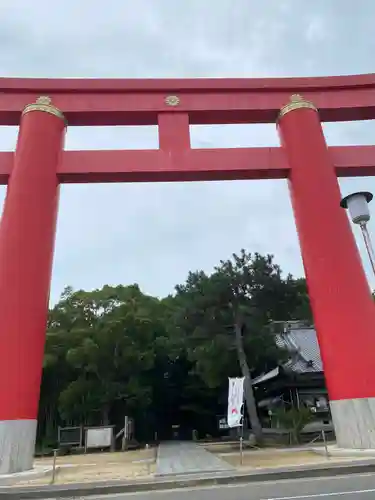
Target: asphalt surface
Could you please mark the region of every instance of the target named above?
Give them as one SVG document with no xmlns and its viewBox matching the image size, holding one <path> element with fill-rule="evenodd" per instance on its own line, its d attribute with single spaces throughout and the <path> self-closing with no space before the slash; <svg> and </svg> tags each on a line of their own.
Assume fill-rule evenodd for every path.
<svg viewBox="0 0 375 500">
<path fill-rule="evenodd" d="M 375 473 L 363 475 L 337 476 L 332 478 L 289 480 L 280 481 L 273 483 L 256 483 L 240 485 L 185 489 L 144 493 L 135 493 L 112 495 L 97 497 L 92 496 L 79 498 L 90 500 L 175 500 L 210 500 L 312 500 L 375 500 Z"/>
</svg>

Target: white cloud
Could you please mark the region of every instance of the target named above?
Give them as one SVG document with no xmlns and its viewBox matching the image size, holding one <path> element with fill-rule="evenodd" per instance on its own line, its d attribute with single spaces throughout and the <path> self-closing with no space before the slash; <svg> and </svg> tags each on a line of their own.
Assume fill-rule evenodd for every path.
<svg viewBox="0 0 375 500">
<path fill-rule="evenodd" d="M 308 42 L 312 44 L 327 41 L 327 38 L 329 38 L 329 28 L 324 18 L 320 16 L 316 16 L 309 20 L 306 31 L 306 38 Z"/>
<path fill-rule="evenodd" d="M 246 0 L 191 0 L 183 2 L 172 0 L 107 0 L 67 0 L 51 4 L 44 0 L 33 0 L 31 9 L 29 0 L 15 0 L 0 4 L 0 71 L 2 76 L 60 77 L 207 77 L 304 76 L 318 74 L 362 73 L 373 70 L 373 30 L 374 4 L 370 0 L 342 1 L 337 17 L 337 0 L 320 0 L 302 3 L 298 0 L 269 0 L 263 3 Z M 273 252 L 285 271 L 299 274 L 303 272 L 287 189 L 284 182 L 247 182 L 170 184 L 64 186 L 62 190 L 52 290 L 52 297 L 55 301 L 65 284 L 86 288 L 98 287 L 105 283 L 122 283 L 139 282 L 146 292 L 163 295 L 172 290 L 175 283 L 183 281 L 189 269 L 212 268 L 218 261 L 244 246 L 251 251 Z M 69 130 L 67 148 L 143 148 L 156 143 L 155 130 L 89 128 Z M 274 126 L 195 127 L 192 132 L 193 144 L 203 147 L 240 145 L 247 146 L 278 144 Z M 328 140 L 337 143 L 355 143 L 365 138 L 370 144 L 375 136 L 372 123 L 327 126 Z M 345 192 L 358 187 L 375 191 L 374 180 L 361 179 L 342 183 Z M 2 131 L 0 135 L 0 149 L 13 147 L 15 139 L 14 130 Z M 360 37 L 350 38 L 350 33 L 361 33 Z M 368 273 L 367 258 L 363 253 Z"/>
</svg>

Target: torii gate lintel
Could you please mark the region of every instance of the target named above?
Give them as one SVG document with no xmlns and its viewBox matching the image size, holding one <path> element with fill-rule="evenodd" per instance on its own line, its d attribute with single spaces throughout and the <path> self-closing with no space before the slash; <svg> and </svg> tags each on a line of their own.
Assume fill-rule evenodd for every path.
<svg viewBox="0 0 375 500">
<path fill-rule="evenodd" d="M 281 147 L 246 148 L 186 149 L 186 151 L 169 153 L 160 149 L 150 150 L 106 150 L 64 151 L 62 159 L 57 168 L 57 176 L 60 184 L 71 183 L 172 182 L 197 181 L 287 179 L 290 171 L 285 155 Z M 375 176 L 375 146 L 330 146 L 328 150 L 338 177 L 364 177 Z M 0 152 L 0 184 L 6 185 L 13 166 L 14 152 Z"/>
</svg>

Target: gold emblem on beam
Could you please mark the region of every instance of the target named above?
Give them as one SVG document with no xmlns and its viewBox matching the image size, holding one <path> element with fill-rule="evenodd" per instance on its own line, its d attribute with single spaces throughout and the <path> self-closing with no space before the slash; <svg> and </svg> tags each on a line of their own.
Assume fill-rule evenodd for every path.
<svg viewBox="0 0 375 500">
<path fill-rule="evenodd" d="M 28 104 L 23 110 L 22 115 L 26 114 L 30 112 L 37 111 L 45 112 L 53 115 L 63 120 L 66 125 L 67 125 L 66 119 L 63 113 L 57 108 L 53 105 L 50 97 L 46 96 L 41 96 L 36 99 L 35 103 Z"/>
<path fill-rule="evenodd" d="M 317 111 L 317 109 L 314 104 L 310 101 L 307 100 L 302 96 L 298 94 L 293 94 L 290 98 L 290 102 L 282 107 L 279 113 L 278 118 L 279 119 L 286 115 L 288 113 L 292 111 L 297 109 L 306 108 L 311 109 Z"/>
<path fill-rule="evenodd" d="M 178 96 L 174 95 L 170 95 L 165 98 L 165 104 L 169 106 L 173 106 L 174 107 L 179 105 L 180 104 L 180 100 Z"/>
</svg>

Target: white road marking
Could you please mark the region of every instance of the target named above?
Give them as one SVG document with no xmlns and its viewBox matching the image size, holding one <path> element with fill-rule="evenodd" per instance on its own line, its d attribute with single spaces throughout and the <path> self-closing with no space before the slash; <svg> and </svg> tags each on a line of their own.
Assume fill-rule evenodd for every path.
<svg viewBox="0 0 375 500">
<path fill-rule="evenodd" d="M 339 496 L 344 496 L 357 494 L 371 493 L 375 492 L 375 489 L 369 489 L 367 490 L 362 490 L 350 491 L 338 492 L 324 493 L 304 495 L 297 496 L 279 497 L 268 498 L 262 500 L 302 500 L 316 498 L 334 497 Z"/>
</svg>

